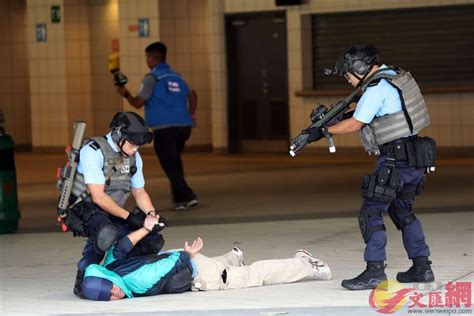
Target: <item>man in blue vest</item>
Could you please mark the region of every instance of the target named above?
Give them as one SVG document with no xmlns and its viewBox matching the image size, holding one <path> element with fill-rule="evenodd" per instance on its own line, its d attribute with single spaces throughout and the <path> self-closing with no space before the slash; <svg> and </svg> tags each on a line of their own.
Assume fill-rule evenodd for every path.
<svg viewBox="0 0 474 316">
<path fill-rule="evenodd" d="M 134 107 L 138 109 L 145 106 L 145 116 L 147 125 L 154 130 L 154 148 L 162 167 L 170 182 L 176 210 L 184 210 L 198 205 L 197 197 L 186 181 L 181 156 L 185 143 L 191 134 L 191 128 L 195 126 L 195 119 L 197 104 L 197 96 L 194 90 L 190 89 L 181 75 L 172 70 L 166 62 L 167 47 L 162 42 L 155 42 L 146 47 L 146 62 L 151 71 L 144 78 L 139 89 L 137 96 L 132 96 L 125 86 L 118 86 L 116 91 Z"/>
</svg>

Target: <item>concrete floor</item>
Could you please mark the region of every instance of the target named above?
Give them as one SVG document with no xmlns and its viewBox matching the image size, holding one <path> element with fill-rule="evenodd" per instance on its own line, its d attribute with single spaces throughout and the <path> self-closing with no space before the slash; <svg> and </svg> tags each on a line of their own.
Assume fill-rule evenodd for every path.
<svg viewBox="0 0 474 316">
<path fill-rule="evenodd" d="M 307 281 L 294 284 L 230 291 L 176 294 L 103 303 L 78 300 L 71 292 L 75 271 L 75 265 L 84 244 L 84 239 L 73 238 L 69 233 L 59 233 L 55 223 L 55 206 L 57 195 L 54 186 L 55 167 L 64 163 L 64 155 L 20 153 L 16 155 L 19 197 L 22 217 L 18 234 L 0 235 L 0 315 L 74 314 L 141 315 L 156 314 L 191 315 L 276 315 L 280 314 L 303 315 L 376 315 L 368 304 L 369 291 L 351 292 L 340 288 L 340 279 L 353 277 L 362 271 L 364 264 L 362 260 L 363 244 L 355 217 L 360 204 L 359 189 L 362 176 L 371 172 L 375 160 L 360 154 L 330 156 L 323 150 L 295 158 L 279 155 L 220 155 L 197 153 L 184 155 L 189 182 L 198 194 L 201 205 L 196 209 L 184 212 L 172 212 L 168 185 L 153 155 L 144 155 L 146 187 L 162 214 L 169 219 L 171 226 L 164 231 L 167 247 L 178 247 L 185 241 L 200 235 L 205 241 L 204 254 L 217 255 L 237 244 L 244 249 L 247 262 L 265 258 L 291 257 L 296 249 L 305 248 L 329 263 L 333 271 L 333 281 Z M 423 195 L 417 198 L 416 210 L 422 220 L 432 254 L 433 266 L 438 282 L 459 279 L 473 281 L 473 238 L 474 224 L 473 171 L 472 156 L 441 155 L 436 174 L 430 176 Z M 388 222 L 388 276 L 393 279 L 398 271 L 406 269 L 409 265 L 398 231 Z M 404 314 L 402 310 L 394 315 Z"/>
</svg>

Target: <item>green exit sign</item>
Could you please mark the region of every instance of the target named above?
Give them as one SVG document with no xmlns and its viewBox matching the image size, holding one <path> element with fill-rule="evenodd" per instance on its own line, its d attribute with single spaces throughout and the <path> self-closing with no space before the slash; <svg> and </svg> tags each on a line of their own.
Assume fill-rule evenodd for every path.
<svg viewBox="0 0 474 316">
<path fill-rule="evenodd" d="M 60 23 L 61 21 L 61 12 L 60 5 L 55 5 L 51 6 L 51 22 L 54 23 Z"/>
</svg>

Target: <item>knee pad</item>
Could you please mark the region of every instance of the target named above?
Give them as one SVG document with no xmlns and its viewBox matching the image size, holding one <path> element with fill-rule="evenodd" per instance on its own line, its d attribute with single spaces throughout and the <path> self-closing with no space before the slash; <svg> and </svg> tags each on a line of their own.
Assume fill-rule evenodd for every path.
<svg viewBox="0 0 474 316">
<path fill-rule="evenodd" d="M 397 213 L 402 213 L 401 212 L 402 210 L 401 210 L 389 209 L 388 213 L 392 221 L 398 230 L 402 230 L 403 229 L 408 225 L 417 220 L 416 216 L 413 214 L 411 210 L 404 210 L 402 211 L 408 211 L 406 215 L 402 217 L 401 214 L 399 214 L 397 217 Z"/>
<path fill-rule="evenodd" d="M 369 216 L 382 218 L 382 212 L 380 211 L 375 211 L 366 209 L 362 209 L 359 213 L 358 217 L 359 227 L 361 231 L 361 233 L 365 243 L 367 243 L 370 239 L 373 233 L 379 231 L 385 231 L 385 225 L 375 225 L 375 226 L 370 223 Z"/>
<path fill-rule="evenodd" d="M 105 225 L 99 229 L 95 237 L 95 245 L 98 250 L 102 252 L 105 252 L 117 241 L 118 231 L 114 224 L 107 224 Z"/>
</svg>

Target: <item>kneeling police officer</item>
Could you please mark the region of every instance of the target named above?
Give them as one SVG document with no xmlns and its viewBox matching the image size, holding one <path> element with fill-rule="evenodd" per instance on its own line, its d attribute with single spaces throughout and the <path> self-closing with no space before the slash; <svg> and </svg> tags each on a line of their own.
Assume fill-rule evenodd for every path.
<svg viewBox="0 0 474 316">
<path fill-rule="evenodd" d="M 155 209 L 149 196 L 144 187 L 145 183 L 142 170 L 143 162 L 138 150 L 140 146 L 151 143 L 153 135 L 148 129 L 143 118 L 133 112 L 119 112 L 114 116 L 110 125 L 111 131 L 104 136 L 92 138 L 90 142 L 82 147 L 79 154 L 79 162 L 73 185 L 70 203 L 71 206 L 65 221 L 71 231 L 77 236 L 89 237 L 82 253 L 82 257 L 77 265 L 78 270 L 74 287 L 74 294 L 82 298 L 81 285 L 86 268 L 91 264 L 99 264 L 103 258 L 105 251 L 111 247 L 116 241 L 126 235 L 132 230 L 142 227 L 147 214 L 151 215 L 156 214 Z M 155 231 L 140 242 L 128 256 L 135 256 L 153 253 L 157 253 L 164 245 L 164 240 L 157 225 Z M 131 213 L 123 208 L 130 194 L 134 197 L 137 207 Z"/>
<path fill-rule="evenodd" d="M 351 117 L 329 127 L 325 131 L 315 128 L 310 132 L 310 140 L 315 141 L 323 138 L 325 133 L 334 134 L 343 134 L 360 131 L 361 140 L 367 152 L 372 155 L 380 155 L 373 175 L 365 176 L 362 188 L 363 201 L 359 215 L 359 224 L 365 244 L 364 260 L 367 264 L 365 270 L 357 277 L 342 281 L 342 287 L 352 290 L 361 290 L 374 288 L 386 279 L 385 268 L 387 238 L 384 224 L 383 215 L 388 213 L 397 228 L 402 231 L 403 243 L 409 258 L 414 262 L 409 271 L 397 273 L 397 281 L 405 283 L 435 281 L 429 258 L 430 251 L 425 238 L 420 220 L 412 212 L 414 197 L 420 193 L 426 169 L 434 169 L 434 162 L 436 154 L 436 145 L 433 139 L 426 137 L 418 137 L 417 133 L 431 122 L 423 98 L 418 86 L 410 73 L 398 68 L 379 64 L 379 57 L 377 49 L 370 45 L 357 45 L 345 50 L 337 62 L 334 70 L 326 70 L 327 74 L 334 74 L 345 77 L 352 86 L 361 88 L 362 94 Z"/>
</svg>

